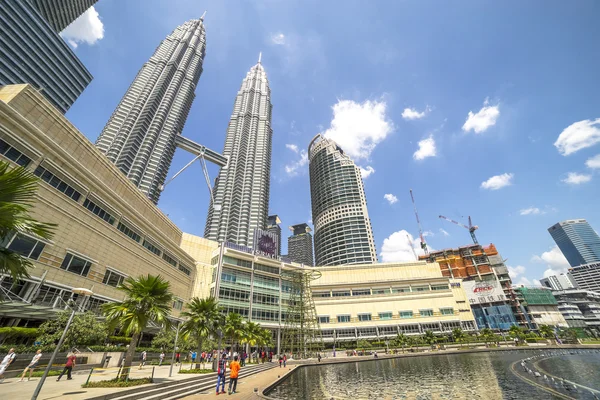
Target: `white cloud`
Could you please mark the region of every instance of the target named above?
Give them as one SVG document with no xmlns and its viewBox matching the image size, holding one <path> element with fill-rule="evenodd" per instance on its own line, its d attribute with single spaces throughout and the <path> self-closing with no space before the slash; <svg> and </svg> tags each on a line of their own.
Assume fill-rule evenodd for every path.
<svg viewBox="0 0 600 400">
<path fill-rule="evenodd" d="M 384 197 L 384 199 L 388 201 L 390 205 L 395 203 L 399 200 L 398 199 L 395 195 L 391 194 L 386 194 L 382 197 Z"/>
<path fill-rule="evenodd" d="M 447 236 L 451 236 L 450 235 L 448 232 L 441 228 L 439 228 L 440 233 L 447 237 Z"/>
<path fill-rule="evenodd" d="M 433 136 L 429 137 L 418 142 L 419 148 L 413 155 L 414 160 L 422 160 L 428 157 L 435 157 L 437 153 L 436 152 L 436 145 Z"/>
<path fill-rule="evenodd" d="M 566 178 L 562 179 L 562 182 L 568 184 L 573 185 L 577 185 L 591 181 L 592 177 L 591 175 L 581 174 L 573 172 L 569 172 Z"/>
<path fill-rule="evenodd" d="M 414 250 L 419 255 L 425 254 L 420 247 L 418 237 L 416 239 L 405 230 L 400 230 L 400 231 L 392 233 L 388 238 L 384 239 L 381 252 L 380 254 L 382 262 L 413 261 L 415 261 L 415 257 L 410 244 L 412 241 Z"/>
<path fill-rule="evenodd" d="M 502 188 L 508 186 L 512 185 L 512 180 L 515 174 L 511 173 L 505 173 L 503 174 L 494 176 L 485 181 L 481 183 L 481 188 L 491 190 L 497 190 Z"/>
<path fill-rule="evenodd" d="M 424 233 L 423 231 L 423 236 L 426 237 L 432 237 L 436 235 L 431 231 L 425 231 Z"/>
<path fill-rule="evenodd" d="M 285 170 L 288 175 L 291 176 L 296 176 L 304 166 L 308 164 L 308 155 L 306 151 L 305 150 L 301 150 L 299 154 L 300 155 L 300 159 L 295 162 L 292 163 L 285 166 Z"/>
<path fill-rule="evenodd" d="M 585 164 L 588 168 L 593 169 L 600 169 L 600 154 L 597 155 L 588 159 Z"/>
<path fill-rule="evenodd" d="M 554 145 L 563 156 L 567 156 L 585 148 L 590 147 L 600 142 L 600 118 L 593 120 L 584 120 L 573 123 L 562 131 Z"/>
<path fill-rule="evenodd" d="M 525 272 L 525 267 L 520 265 L 519 265 L 515 267 L 509 266 L 507 265 L 508 272 L 511 279 L 515 279 L 520 275 L 524 274 Z"/>
<path fill-rule="evenodd" d="M 92 45 L 104 37 L 104 27 L 98 13 L 93 6 L 84 13 L 60 33 L 61 37 L 67 41 L 73 48 L 77 48 L 80 43 L 85 43 Z"/>
<path fill-rule="evenodd" d="M 296 153 L 298 153 L 299 149 L 297 145 L 293 144 L 287 144 L 284 146 L 290 150 Z"/>
<path fill-rule="evenodd" d="M 495 124 L 500 114 L 498 105 L 490 106 L 487 98 L 484 102 L 484 106 L 476 113 L 469 111 L 466 121 L 462 128 L 466 132 L 472 130 L 476 133 L 482 133 Z"/>
<path fill-rule="evenodd" d="M 538 215 L 545 214 L 546 212 L 539 209 L 540 208 L 534 207 L 528 207 L 530 208 L 522 209 L 520 211 L 520 215 Z"/>
<path fill-rule="evenodd" d="M 286 37 L 283 33 L 279 32 L 277 33 L 271 34 L 270 39 L 273 44 L 278 45 L 285 45 L 286 43 Z"/>
<path fill-rule="evenodd" d="M 378 144 L 386 138 L 394 129 L 393 122 L 386 117 L 386 105 L 385 101 L 372 101 L 368 100 L 362 103 L 358 103 L 350 100 L 339 100 L 333 107 L 333 117 L 330 127 L 322 134 L 326 137 L 333 140 L 355 161 L 362 159 L 368 160 L 372 152 Z"/>
<path fill-rule="evenodd" d="M 544 277 L 568 272 L 568 269 L 570 266 L 568 262 L 559 248 L 555 245 L 548 251 L 544 252 L 540 255 L 534 255 L 531 260 L 532 262 L 546 264 L 547 269 L 544 273 Z"/>
<path fill-rule="evenodd" d="M 366 166 L 365 168 L 359 166 L 360 172 L 361 172 L 361 176 L 363 180 L 368 178 L 369 176 L 375 172 L 374 168 L 370 166 Z"/>
<path fill-rule="evenodd" d="M 427 106 L 424 111 L 420 112 L 418 111 L 414 108 L 405 108 L 401 115 L 403 119 L 408 120 L 420 119 L 424 117 L 425 115 L 431 111 L 430 107 L 428 106 Z"/>
</svg>

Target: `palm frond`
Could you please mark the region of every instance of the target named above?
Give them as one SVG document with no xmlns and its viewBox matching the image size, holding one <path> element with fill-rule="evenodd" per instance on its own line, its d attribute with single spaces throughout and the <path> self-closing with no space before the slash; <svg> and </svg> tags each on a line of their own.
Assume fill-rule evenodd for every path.
<svg viewBox="0 0 600 400">
<path fill-rule="evenodd" d="M 0 274 L 9 274 L 15 282 L 20 279 L 26 278 L 30 277 L 28 269 L 33 268 L 32 262 L 28 259 L 14 252 L 4 248 L 0 248 Z"/>
</svg>

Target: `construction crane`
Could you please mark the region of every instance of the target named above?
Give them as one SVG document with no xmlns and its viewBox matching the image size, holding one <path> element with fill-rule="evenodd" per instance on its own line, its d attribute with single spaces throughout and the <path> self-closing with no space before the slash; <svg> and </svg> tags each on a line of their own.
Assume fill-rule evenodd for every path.
<svg viewBox="0 0 600 400">
<path fill-rule="evenodd" d="M 427 247 L 426 241 L 425 241 L 423 233 L 421 224 L 419 218 L 413 194 L 412 189 L 410 189 L 411 200 L 412 200 L 413 205 L 416 218 L 418 224 L 420 240 L 421 241 L 420 245 L 425 254 L 429 254 Z"/>
<path fill-rule="evenodd" d="M 413 242 L 412 241 L 408 233 L 407 235 L 406 235 L 411 249 L 414 255 L 416 260 L 418 261 L 418 256 L 414 248 Z"/>
<path fill-rule="evenodd" d="M 473 241 L 475 244 L 479 244 L 476 237 L 475 232 L 478 228 L 478 226 L 476 225 L 472 225 L 471 217 L 469 216 L 468 218 L 469 226 L 467 226 L 454 220 L 453 220 L 442 215 L 439 216 L 440 219 L 444 219 L 455 224 L 460 226 L 463 227 L 468 230 L 471 236 Z"/>
</svg>

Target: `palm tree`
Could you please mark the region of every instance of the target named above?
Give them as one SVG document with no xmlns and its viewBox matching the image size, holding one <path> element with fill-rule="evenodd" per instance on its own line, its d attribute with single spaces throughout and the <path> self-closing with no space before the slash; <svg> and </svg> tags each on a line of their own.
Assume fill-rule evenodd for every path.
<svg viewBox="0 0 600 400">
<path fill-rule="evenodd" d="M 251 348 L 260 344 L 263 340 L 263 328 L 257 323 L 252 322 L 244 323 L 242 336 L 240 342 L 245 345 L 249 345 Z"/>
<path fill-rule="evenodd" d="M 488 342 L 493 341 L 494 335 L 493 331 L 489 328 L 484 328 L 479 332 L 482 339 L 483 339 L 486 346 L 487 348 Z"/>
<path fill-rule="evenodd" d="M 462 342 L 465 338 L 466 336 L 464 332 L 461 328 L 457 328 L 452 331 L 452 335 L 455 341 L 458 342 L 459 342 L 461 349 L 462 347 Z"/>
<path fill-rule="evenodd" d="M 436 342 L 436 337 L 431 330 L 426 330 L 425 334 L 423 336 L 423 341 L 429 345 L 431 346 L 432 345 Z"/>
<path fill-rule="evenodd" d="M 549 339 L 553 338 L 554 336 L 554 329 L 551 327 L 547 325 L 542 325 L 539 327 L 539 331 L 542 336 L 543 337 Z"/>
<path fill-rule="evenodd" d="M 131 336 L 131 341 L 126 353 L 122 371 L 119 377 L 124 379 L 128 375 L 138 341 L 142 332 L 151 322 L 164 327 L 171 326 L 168 317 L 171 309 L 173 296 L 170 290 L 170 283 L 159 276 L 141 276 L 135 279 L 129 276 L 117 289 L 125 293 L 126 297 L 122 302 L 107 303 L 102 306 L 109 326 L 113 330 L 118 327 L 127 336 Z"/>
<path fill-rule="evenodd" d="M 181 331 L 186 338 L 191 335 L 197 339 L 197 355 L 196 360 L 200 361 L 200 356 L 204 339 L 211 335 L 216 335 L 218 331 L 223 325 L 223 316 L 220 311 L 217 301 L 213 296 L 205 299 L 200 299 L 194 296 L 187 305 L 187 311 L 181 313 L 181 316 L 188 319 L 181 327 Z M 195 367 L 199 369 L 199 362 L 198 362 Z"/>
<path fill-rule="evenodd" d="M 410 341 L 410 339 L 406 335 L 402 333 L 403 334 L 398 334 L 398 335 L 395 339 L 395 344 L 401 346 L 403 354 L 404 352 L 405 347 Z"/>
<path fill-rule="evenodd" d="M 231 347 L 232 351 L 234 351 L 234 346 L 236 342 L 240 340 L 243 334 L 244 330 L 244 322 L 243 318 L 240 314 L 236 313 L 229 313 L 225 319 L 224 330 L 224 334 L 230 339 Z"/>
<path fill-rule="evenodd" d="M 516 325 L 512 325 L 509 329 L 509 333 L 512 338 L 518 338 L 520 342 L 523 334 L 523 330 L 518 326 Z"/>
<path fill-rule="evenodd" d="M 0 161 L 0 244 L 15 232 L 29 233 L 43 238 L 50 239 L 56 226 L 55 224 L 44 223 L 36 221 L 30 214 L 31 209 L 34 205 L 38 182 L 38 178 L 28 170 L 22 167 L 11 168 L 9 163 Z M 29 277 L 28 269 L 34 266 L 30 260 L 13 251 L 0 247 L 0 274 L 10 274 L 14 281 L 23 278 Z"/>
</svg>

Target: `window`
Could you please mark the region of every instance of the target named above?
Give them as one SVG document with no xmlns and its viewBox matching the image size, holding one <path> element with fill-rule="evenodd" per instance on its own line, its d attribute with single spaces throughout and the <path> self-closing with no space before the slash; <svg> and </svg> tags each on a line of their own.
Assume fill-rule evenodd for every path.
<svg viewBox="0 0 600 400">
<path fill-rule="evenodd" d="M 183 301 L 179 299 L 175 299 L 173 302 L 173 308 L 178 310 L 182 310 L 183 306 Z"/>
<path fill-rule="evenodd" d="M 371 321 L 372 319 L 372 317 L 370 313 L 365 313 L 367 314 L 358 314 L 358 317 L 359 321 Z"/>
<path fill-rule="evenodd" d="M 431 309 L 423 309 L 419 310 L 420 317 L 429 317 L 433 316 L 433 310 Z"/>
<path fill-rule="evenodd" d="M 251 268 L 252 266 L 252 262 L 247 260 L 243 260 L 235 258 L 228 256 L 223 256 L 223 262 L 247 268 Z"/>
<path fill-rule="evenodd" d="M 120 231 L 133 240 L 139 243 L 141 240 L 141 236 L 126 225 L 122 222 L 119 222 L 117 227 Z"/>
<path fill-rule="evenodd" d="M 333 297 L 343 297 L 350 296 L 350 291 L 348 290 L 346 291 L 333 291 L 332 294 Z"/>
<path fill-rule="evenodd" d="M 4 245 L 8 249 L 23 256 L 34 260 L 38 260 L 41 253 L 45 247 L 45 243 L 28 236 L 19 233 L 15 235 L 9 235 L 8 241 L 4 244 L 0 244 L 0 246 Z"/>
<path fill-rule="evenodd" d="M 163 252 L 162 256 L 163 260 L 164 260 L 170 264 L 175 267 L 177 267 L 177 261 L 167 253 L 165 252 Z"/>
<path fill-rule="evenodd" d="M 99 217 L 110 224 L 113 225 L 115 221 L 115 218 L 110 214 L 100 207 L 88 199 L 86 199 L 83 204 L 86 208 Z"/>
<path fill-rule="evenodd" d="M 125 276 L 121 274 L 115 272 L 111 270 L 107 270 L 103 279 L 102 283 L 113 287 L 117 287 L 122 284 L 125 278 Z"/>
<path fill-rule="evenodd" d="M 4 141 L 0 139 L 0 153 L 10 160 L 23 167 L 27 166 L 31 163 L 31 159 Z"/>
<path fill-rule="evenodd" d="M 432 285 L 431 288 L 432 291 L 443 290 L 447 290 L 449 289 L 448 285 Z"/>
<path fill-rule="evenodd" d="M 328 316 L 319 316 L 318 319 L 320 324 L 326 324 L 330 323 L 330 317 Z"/>
<path fill-rule="evenodd" d="M 371 294 L 371 290 L 369 289 L 352 289 L 352 296 L 366 296 Z"/>
<path fill-rule="evenodd" d="M 454 309 L 451 307 L 447 307 L 449 308 L 440 308 L 440 313 L 443 315 L 454 315 Z"/>
<path fill-rule="evenodd" d="M 332 297 L 329 291 L 326 292 L 313 292 L 313 297 L 318 298 Z"/>
<path fill-rule="evenodd" d="M 87 276 L 91 266 L 91 262 L 89 261 L 69 253 L 67 253 L 62 263 L 60 268 L 73 273 L 83 276 Z"/>
<path fill-rule="evenodd" d="M 429 291 L 429 286 L 413 286 L 412 289 L 413 292 Z"/>
<path fill-rule="evenodd" d="M 178 267 L 179 270 L 189 276 L 190 274 L 191 276 L 191 269 L 181 264 Z"/>
<path fill-rule="evenodd" d="M 384 313 L 379 313 L 379 319 L 382 320 L 388 320 L 392 319 L 392 312 L 382 312 Z"/>
<path fill-rule="evenodd" d="M 341 323 L 350 322 L 351 317 L 349 316 L 351 315 L 338 315 L 337 318 L 338 323 Z"/>
<path fill-rule="evenodd" d="M 372 291 L 373 295 L 377 295 L 388 294 L 390 293 L 390 290 L 386 288 L 385 289 L 379 288 L 381 289 L 373 289 Z"/>
<path fill-rule="evenodd" d="M 81 194 L 71 186 L 66 183 L 44 168 L 39 165 L 34 172 L 35 175 L 39 177 L 46 182 L 72 199 L 77 202 L 81 196 Z"/>
<path fill-rule="evenodd" d="M 144 247 L 151 252 L 160 257 L 161 253 L 160 249 L 159 249 L 151 243 L 145 239 L 143 241 L 143 247 Z"/>
<path fill-rule="evenodd" d="M 279 268 L 261 264 L 255 263 L 254 266 L 255 270 L 258 270 L 274 274 L 279 274 Z"/>
<path fill-rule="evenodd" d="M 403 293 L 410 292 L 410 287 L 394 287 L 396 288 L 392 288 L 392 293 Z"/>
<path fill-rule="evenodd" d="M 413 311 L 400 311 L 400 318 L 413 318 Z"/>
</svg>

